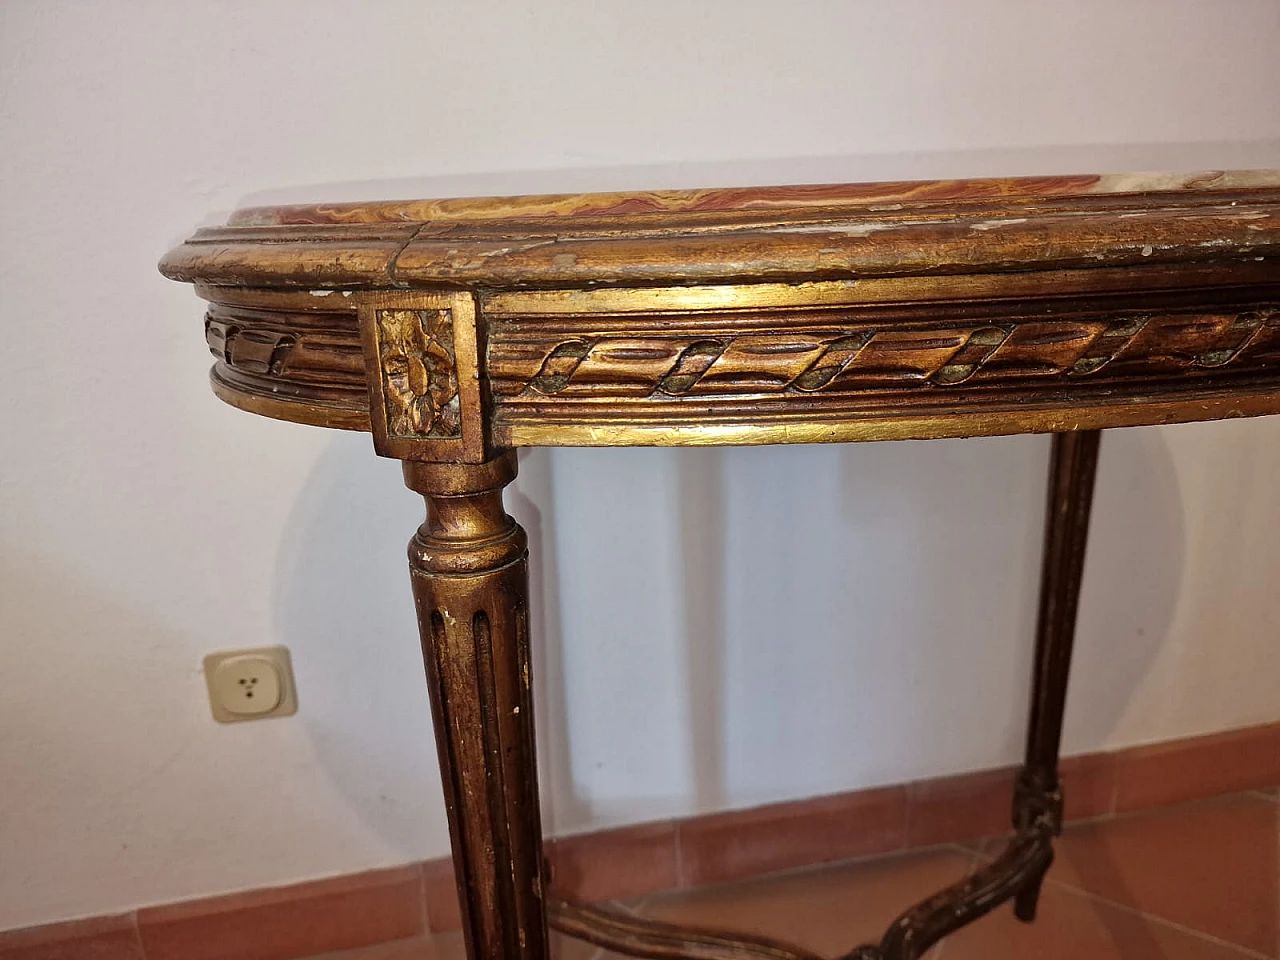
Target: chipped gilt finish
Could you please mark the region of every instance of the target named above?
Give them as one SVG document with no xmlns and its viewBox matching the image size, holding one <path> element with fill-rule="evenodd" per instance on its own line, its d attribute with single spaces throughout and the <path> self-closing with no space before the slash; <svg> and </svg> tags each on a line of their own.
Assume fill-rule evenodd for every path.
<svg viewBox="0 0 1280 960">
<path fill-rule="evenodd" d="M 1043 432 L 1054 434 L 1027 761 L 1013 798 L 1014 841 L 995 863 L 901 915 L 878 945 L 851 946 L 848 959 L 912 960 L 943 936 L 1010 899 L 1023 920 L 1031 920 L 1063 815 L 1057 764 L 1065 691 L 1101 429 L 1280 413 L 1280 173 L 1244 172 L 1147 176 L 1093 176 L 272 207 L 238 211 L 227 226 L 202 230 L 164 258 L 160 269 L 209 301 L 205 324 L 217 396 L 245 410 L 285 420 L 372 432 L 376 452 L 404 461 L 406 483 L 426 498 L 427 517 L 410 544 L 410 565 L 431 694 L 468 952 L 473 960 L 546 960 L 548 926 L 638 957 L 810 959 L 797 947 L 730 933 L 673 927 L 558 897 L 543 865 L 531 710 L 525 532 L 503 511 L 502 490 L 516 474 L 515 448 L 532 445 L 699 445 L 929 438 Z"/>
</svg>

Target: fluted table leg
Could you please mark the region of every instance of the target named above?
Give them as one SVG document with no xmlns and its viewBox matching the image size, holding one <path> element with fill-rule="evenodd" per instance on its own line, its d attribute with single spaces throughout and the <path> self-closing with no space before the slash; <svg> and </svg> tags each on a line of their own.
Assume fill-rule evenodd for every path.
<svg viewBox="0 0 1280 960">
<path fill-rule="evenodd" d="M 428 680 L 468 956 L 472 960 L 546 960 L 548 953 L 544 908 L 540 823 L 531 694 L 527 604 L 527 545 L 524 531 L 503 511 L 502 488 L 516 476 L 515 453 L 509 452 L 481 465 L 405 462 L 406 485 L 426 497 L 427 518 L 410 543 L 409 560 Z"/>
</svg>

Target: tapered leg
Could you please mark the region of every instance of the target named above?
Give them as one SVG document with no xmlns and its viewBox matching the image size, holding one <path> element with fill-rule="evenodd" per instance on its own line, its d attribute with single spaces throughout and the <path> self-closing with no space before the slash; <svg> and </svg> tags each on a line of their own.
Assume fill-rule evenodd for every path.
<svg viewBox="0 0 1280 960">
<path fill-rule="evenodd" d="M 1036 644 L 1033 693 L 1025 763 L 1019 777 L 1014 804 L 1014 824 L 1020 831 L 1044 819 L 1056 833 L 1061 831 L 1063 798 L 1058 772 L 1060 742 L 1100 438 L 1099 430 L 1055 434 L 1053 439 Z M 1028 922 L 1034 919 L 1044 873 L 1021 890 L 1014 903 L 1018 918 Z"/>
<path fill-rule="evenodd" d="M 503 510 L 501 489 L 515 477 L 516 458 L 513 451 L 480 465 L 404 463 L 406 484 L 426 498 L 427 518 L 409 545 L 409 560 L 428 680 L 468 957 L 472 960 L 546 960 L 548 953 L 543 897 L 543 870 L 530 678 L 527 603 L 527 546 L 524 532 Z"/>
</svg>

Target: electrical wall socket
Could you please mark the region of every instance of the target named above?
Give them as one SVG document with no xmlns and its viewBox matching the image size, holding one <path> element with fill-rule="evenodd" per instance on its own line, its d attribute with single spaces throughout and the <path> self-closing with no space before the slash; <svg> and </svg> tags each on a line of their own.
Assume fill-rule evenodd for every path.
<svg viewBox="0 0 1280 960">
<path fill-rule="evenodd" d="M 203 663 L 213 717 L 217 722 L 228 723 L 292 715 L 297 711 L 296 693 L 289 651 L 284 645 L 261 648 L 216 652 L 205 656 Z"/>
</svg>

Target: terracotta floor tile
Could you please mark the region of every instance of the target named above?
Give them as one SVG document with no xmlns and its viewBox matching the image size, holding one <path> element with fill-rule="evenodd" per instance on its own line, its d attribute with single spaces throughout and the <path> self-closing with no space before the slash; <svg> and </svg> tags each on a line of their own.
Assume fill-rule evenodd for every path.
<svg viewBox="0 0 1280 960">
<path fill-rule="evenodd" d="M 378 944 L 423 934 L 423 898 L 420 868 L 416 865 L 202 900 L 144 909 L 138 912 L 139 931 L 148 960 L 289 960 L 313 954 L 317 950 Z"/>
<path fill-rule="evenodd" d="M 1131 912 L 1065 888 L 1047 885 L 1041 898 L 1039 914 L 1034 925 L 1017 922 L 1008 904 L 952 936 L 942 945 L 941 960 L 1125 960 L 1244 960 L 1249 954 L 1143 918 Z"/>
<path fill-rule="evenodd" d="M 909 817 L 908 842 L 909 847 L 923 847 L 946 843 L 967 843 L 983 837 L 1006 835 L 1012 831 L 1012 804 L 1017 771 L 1011 767 L 912 783 L 908 788 Z M 1097 818 L 1112 813 L 1116 785 L 1114 756 L 1101 754 L 1064 758 L 1060 766 L 1065 802 L 1065 815 L 1068 820 Z"/>
<path fill-rule="evenodd" d="M 815 869 L 778 876 L 654 896 L 643 906 L 642 914 L 670 922 L 756 934 L 788 941 L 820 953 L 835 954 L 867 942 L 877 942 L 894 918 L 916 902 L 965 876 L 973 858 L 957 850 L 941 849 Z"/>
<path fill-rule="evenodd" d="M 635 960 L 596 946 L 592 944 L 559 935 L 553 934 L 551 942 L 552 960 Z"/>
<path fill-rule="evenodd" d="M 1040 916 L 1033 926 L 1017 923 L 1008 904 L 957 934 L 928 955 L 929 960 L 1082 960 L 1240 960 L 1280 956 L 1280 805 L 1271 789 L 1070 826 L 1058 845 L 1059 855 L 1042 898 Z M 958 847 L 942 847 L 633 899 L 632 908 L 645 915 L 671 922 L 771 936 L 828 955 L 846 951 L 856 944 L 877 941 L 891 921 L 909 906 L 966 875 L 977 855 L 995 856 L 1003 840 L 974 844 L 971 852 Z M 462 937 L 455 932 L 325 955 L 324 960 L 463 960 Z M 555 960 L 620 960 L 616 955 L 553 934 L 552 953 Z M 1101 802 L 1109 790 L 1107 772 L 1094 780 L 1093 802 Z M 46 955 L 7 954 L 0 934 L 0 960 L 47 960 Z M 65 954 L 67 960 L 89 955 Z"/>
<path fill-rule="evenodd" d="M 1059 767 L 1064 797 L 1065 817 L 1068 821 L 1095 818 L 1111 814 L 1114 810 L 1117 770 L 1114 754 L 1093 754 L 1062 759 Z"/>
<path fill-rule="evenodd" d="M 143 955 L 133 914 L 119 916 L 88 919 L 0 933 L 0 960 L 142 960 Z"/>
<path fill-rule="evenodd" d="M 642 825 L 599 833 L 555 839 L 548 846 L 552 887 L 569 897 L 590 902 L 643 895 L 676 887 L 678 883 L 676 863 L 676 831 L 673 822 Z"/>
<path fill-rule="evenodd" d="M 551 935 L 551 950 L 552 960 L 631 960 L 620 955 L 592 944 L 561 935 L 553 931 Z"/>
<path fill-rule="evenodd" d="M 315 957 L 310 960 L 464 960 L 465 952 L 461 933 L 453 932 L 406 940 Z M 553 933 L 551 937 L 551 955 L 554 960 L 615 960 L 615 955 L 603 952 L 593 945 L 563 937 Z"/>
<path fill-rule="evenodd" d="M 452 862 L 449 857 L 424 862 L 422 866 L 422 879 L 426 908 L 428 930 L 433 933 L 455 931 L 461 927 L 461 914 Z"/>
<path fill-rule="evenodd" d="M 903 848 L 906 828 L 906 790 L 893 787 L 699 817 L 679 825 L 678 839 L 682 884 L 690 886 L 723 882 L 816 864 L 887 853 Z"/>
<path fill-rule="evenodd" d="M 909 811 L 908 846 L 921 847 L 972 840 L 986 836 L 1003 834 L 1011 831 L 1011 808 L 1016 772 L 1011 769 L 999 769 L 917 782 L 907 787 Z"/>
<path fill-rule="evenodd" d="M 1278 810 L 1273 802 L 1246 795 L 1225 798 L 1152 811 L 1146 814 L 1068 828 L 1058 845 L 1058 858 L 1049 876 L 1056 882 L 1083 889 L 1123 905 L 1270 956 L 1277 956 L 1280 931 L 1280 841 L 1277 837 Z"/>
<path fill-rule="evenodd" d="M 618 955 L 607 953 L 595 945 L 553 933 L 551 937 L 551 953 L 553 960 L 592 960 L 596 958 L 614 960 Z"/>
<path fill-rule="evenodd" d="M 313 957 L 308 960 L 463 960 L 464 952 L 461 933 L 452 933 L 404 940 Z"/>
</svg>

